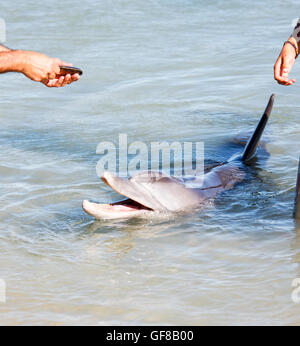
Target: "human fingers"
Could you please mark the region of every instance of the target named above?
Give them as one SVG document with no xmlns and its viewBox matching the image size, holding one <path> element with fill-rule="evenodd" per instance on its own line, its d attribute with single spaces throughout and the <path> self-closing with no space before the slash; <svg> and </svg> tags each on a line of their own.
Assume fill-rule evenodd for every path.
<svg viewBox="0 0 300 346">
<path fill-rule="evenodd" d="M 52 79 L 50 80 L 49 80 L 45 83 L 44 83 L 47 87 L 51 88 L 49 87 L 55 87 L 55 85 L 58 80 L 59 79 Z"/>
<path fill-rule="evenodd" d="M 286 76 L 282 76 L 282 63 L 283 59 L 282 59 L 281 55 L 280 55 L 276 62 L 274 66 L 274 77 L 277 82 L 282 85 L 287 85 L 287 84 L 289 81 L 287 77 Z"/>
<path fill-rule="evenodd" d="M 68 74 L 64 76 L 63 85 L 64 86 L 71 83 L 72 81 L 71 75 L 69 74 Z"/>
<path fill-rule="evenodd" d="M 72 75 L 71 74 L 72 82 L 75 81 L 79 80 L 80 79 L 80 75 L 77 73 L 76 73 Z"/>
<path fill-rule="evenodd" d="M 281 80 L 281 66 L 282 60 L 281 55 L 280 55 L 277 60 L 274 66 L 274 79 L 278 81 L 279 83 Z"/>
<path fill-rule="evenodd" d="M 286 86 L 294 84 L 296 80 L 294 79 L 290 79 L 289 81 L 288 75 L 293 65 L 293 62 L 290 60 L 282 58 L 281 55 L 280 55 L 276 62 L 274 66 L 274 77 L 277 82 L 282 85 L 286 85 Z M 283 63 L 284 61 L 284 65 Z"/>
<path fill-rule="evenodd" d="M 289 74 L 292 68 L 295 61 L 295 59 L 293 57 L 289 56 L 284 56 L 282 57 L 281 72 L 281 76 L 288 79 Z"/>
<path fill-rule="evenodd" d="M 48 87 L 57 87 L 55 88 L 62 86 L 64 77 L 62 75 L 61 77 L 52 79 L 47 81 L 47 83 L 43 83 Z"/>
</svg>

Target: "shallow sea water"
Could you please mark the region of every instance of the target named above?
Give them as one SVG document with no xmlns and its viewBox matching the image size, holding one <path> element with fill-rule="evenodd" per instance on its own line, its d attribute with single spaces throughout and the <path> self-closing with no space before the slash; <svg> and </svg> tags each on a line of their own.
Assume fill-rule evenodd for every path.
<svg viewBox="0 0 300 346">
<path fill-rule="evenodd" d="M 300 228 L 292 219 L 295 184 L 299 153 L 300 113 L 299 99 L 300 65 L 294 67 L 293 74 L 299 81 L 295 86 L 287 88 L 279 86 L 273 81 L 273 65 L 283 42 L 290 34 L 292 20 L 300 13 L 298 1 L 209 1 L 176 0 L 124 1 L 13 1 L 1 3 L 1 17 L 5 19 L 7 27 L 7 45 L 13 48 L 37 50 L 69 61 L 83 69 L 85 73 L 79 82 L 63 89 L 48 89 L 15 74 L 1 75 L 0 120 L 0 278 L 6 282 L 6 303 L 0 303 L 0 325 L 76 325 L 125 325 L 146 324 L 183 325 L 300 324 L 300 306 L 292 301 L 292 281 L 300 276 Z M 81 204 L 84 198 L 106 203 L 119 197 L 102 183 L 96 173 L 98 142 L 117 141 L 119 133 L 127 133 L 129 142 L 142 141 L 148 144 L 154 141 L 205 141 L 205 158 L 212 160 L 226 159 L 222 146 L 239 133 L 252 132 L 272 92 L 276 93 L 275 104 L 267 132 L 268 160 L 259 158 L 248 174 L 245 182 L 219 196 L 213 205 L 189 215 L 176 215 L 160 218 L 113 221 L 96 221 L 82 211 Z"/>
</svg>

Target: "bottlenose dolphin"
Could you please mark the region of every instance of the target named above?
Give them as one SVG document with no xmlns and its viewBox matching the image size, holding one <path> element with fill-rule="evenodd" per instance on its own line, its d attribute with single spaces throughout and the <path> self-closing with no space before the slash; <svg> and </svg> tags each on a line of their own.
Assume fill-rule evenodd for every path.
<svg viewBox="0 0 300 346">
<path fill-rule="evenodd" d="M 244 180 L 245 174 L 243 169 L 244 163 L 248 161 L 254 157 L 262 135 L 271 113 L 274 100 L 274 94 L 272 94 L 264 113 L 257 127 L 248 142 L 243 152 L 237 153 L 225 162 L 221 163 L 205 173 L 203 177 L 182 178 L 181 179 L 163 174 L 165 173 L 149 171 L 139 173 L 127 179 L 116 176 L 106 171 L 101 178 L 105 184 L 109 186 L 115 191 L 127 199 L 115 203 L 105 204 L 94 203 L 84 200 L 82 207 L 85 212 L 98 219 L 106 219 L 127 218 L 148 215 L 152 213 L 164 213 L 187 211 L 203 206 L 210 200 L 216 197 L 220 192 L 231 189 L 238 183 Z"/>
</svg>

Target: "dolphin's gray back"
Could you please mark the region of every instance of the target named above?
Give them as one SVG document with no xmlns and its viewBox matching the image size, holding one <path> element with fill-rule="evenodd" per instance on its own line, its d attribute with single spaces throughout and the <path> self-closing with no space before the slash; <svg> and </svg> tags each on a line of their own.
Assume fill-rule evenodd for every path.
<svg viewBox="0 0 300 346">
<path fill-rule="evenodd" d="M 192 189 L 187 187 L 182 179 L 177 178 L 166 175 L 160 172 L 149 171 L 147 172 L 140 172 L 129 179 L 129 181 L 141 197 L 139 203 L 155 210 L 170 211 L 176 211 L 194 207 L 201 203 L 201 198 L 196 189 Z"/>
<path fill-rule="evenodd" d="M 215 197 L 219 193 L 223 191 L 231 189 L 238 183 L 244 180 L 245 176 L 245 172 L 240 169 L 235 163 L 227 163 L 214 168 L 210 172 L 205 174 L 204 177 L 203 184 L 197 189 L 199 194 L 203 200 Z"/>
<path fill-rule="evenodd" d="M 151 171 L 138 173 L 129 179 L 130 185 L 134 186 L 135 195 L 128 196 L 136 200 L 136 196 L 140 195 L 138 202 L 146 206 L 155 210 L 175 211 L 184 210 L 198 206 L 204 203 L 205 201 L 214 197 L 221 192 L 233 188 L 235 184 L 242 181 L 246 175 L 234 164 L 229 163 L 212 169 L 211 172 L 204 174 L 204 176 L 194 177 L 190 179 L 181 179 L 166 175 L 160 172 L 155 172 Z"/>
</svg>

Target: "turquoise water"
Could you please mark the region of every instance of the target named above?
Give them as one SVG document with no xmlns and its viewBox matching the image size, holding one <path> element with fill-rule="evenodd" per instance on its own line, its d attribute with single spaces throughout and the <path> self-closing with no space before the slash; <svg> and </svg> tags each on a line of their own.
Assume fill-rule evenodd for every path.
<svg viewBox="0 0 300 346">
<path fill-rule="evenodd" d="M 300 231 L 292 218 L 300 127 L 300 65 L 295 66 L 292 75 L 299 79 L 295 86 L 287 88 L 273 82 L 273 66 L 283 42 L 290 34 L 292 20 L 300 14 L 299 1 L 194 1 L 190 0 L 114 1 L 55 1 L 50 2 L 34 1 L 9 1 L 1 4 L 1 17 L 5 19 L 7 27 L 7 45 L 13 48 L 37 50 L 73 63 L 84 70 L 83 78 L 77 83 L 62 89 L 48 89 L 17 74 L 0 75 L 0 130 L 0 278 L 6 281 L 7 302 L 0 304 L 0 325 L 47 324 L 51 325 L 94 324 L 190 324 L 194 325 L 245 324 L 299 324 L 300 305 L 292 301 L 292 281 L 300 276 Z M 268 160 L 258 160 L 246 182 L 223 194 L 204 210 L 189 215 L 147 220 L 96 221 L 82 211 L 81 204 L 84 198 L 106 203 L 119 197 L 102 183 L 96 173 L 98 142 L 117 141 L 119 133 L 128 133 L 128 141 L 205 141 L 206 159 L 225 159 L 221 146 L 239 133 L 251 131 L 257 122 L 272 91 L 276 93 L 275 104 L 267 135 Z"/>
</svg>

